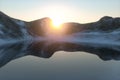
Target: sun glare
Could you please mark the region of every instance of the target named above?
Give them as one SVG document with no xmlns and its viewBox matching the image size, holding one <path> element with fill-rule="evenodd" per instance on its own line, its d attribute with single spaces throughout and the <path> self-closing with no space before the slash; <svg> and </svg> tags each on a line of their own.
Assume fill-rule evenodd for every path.
<svg viewBox="0 0 120 80">
<path fill-rule="evenodd" d="M 60 28 L 61 23 L 62 25 L 62 20 L 58 17 L 51 17 L 53 26 L 55 28 Z"/>
<path fill-rule="evenodd" d="M 61 25 L 63 24 L 63 19 L 61 17 L 57 16 L 54 15 L 54 16 L 51 15 L 50 17 L 52 21 L 52 25 L 50 29 L 50 34 L 52 34 L 52 36 L 56 36 L 56 35 L 60 37 L 60 36 L 64 36 L 62 35 L 64 31 L 64 30 Z"/>
<path fill-rule="evenodd" d="M 72 14 L 73 15 L 75 14 L 71 12 L 76 12 L 74 11 L 69 10 L 72 9 L 65 5 L 59 5 L 53 4 L 55 5 L 43 6 L 43 10 L 41 11 L 44 11 L 43 15 L 49 17 L 52 21 L 52 29 L 51 27 L 52 31 L 55 31 L 57 33 L 62 33 L 64 30 L 62 26 L 61 27 L 62 24 L 67 22 L 71 22 L 72 18 Z"/>
</svg>

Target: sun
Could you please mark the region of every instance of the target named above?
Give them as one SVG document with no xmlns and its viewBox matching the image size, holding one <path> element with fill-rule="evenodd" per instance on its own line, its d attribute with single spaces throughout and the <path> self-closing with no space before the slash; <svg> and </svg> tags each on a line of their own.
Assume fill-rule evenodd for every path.
<svg viewBox="0 0 120 80">
<path fill-rule="evenodd" d="M 62 25 L 64 23 L 62 18 L 58 16 L 51 16 L 49 17 L 51 20 L 50 27 L 48 32 L 50 35 L 48 36 L 54 36 L 59 37 L 63 36 L 64 31 L 65 31 Z"/>
<path fill-rule="evenodd" d="M 59 17 L 54 16 L 49 18 L 53 19 L 52 20 L 52 23 L 54 28 L 59 29 L 60 28 L 62 23 L 63 23 L 62 19 Z"/>
</svg>

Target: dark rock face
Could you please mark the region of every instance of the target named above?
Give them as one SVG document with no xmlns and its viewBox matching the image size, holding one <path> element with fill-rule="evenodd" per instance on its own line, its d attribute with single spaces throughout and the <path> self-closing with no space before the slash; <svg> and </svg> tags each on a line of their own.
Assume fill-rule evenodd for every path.
<svg viewBox="0 0 120 80">
<path fill-rule="evenodd" d="M 18 23 L 22 21 L 14 19 L 13 19 L 4 14 L 5 13 L 0 12 L 0 32 L 1 30 L 3 34 L 0 34 L 0 37 L 3 38 L 18 38 L 22 37 L 23 33 L 22 35 L 22 31 L 20 31 L 21 29 L 20 30 L 21 25 L 19 25 L 15 22 L 19 22 Z M 26 26 L 21 26 L 24 27 Z M 8 35 L 9 35 L 9 36 L 8 37 Z"/>
<path fill-rule="evenodd" d="M 12 18 L 8 16 L 1 12 L 0 13 L 0 66 L 2 66 L 9 62 L 10 61 L 23 56 L 31 55 L 40 57 L 47 58 L 51 57 L 56 51 L 66 51 L 71 52 L 82 51 L 91 53 L 97 55 L 102 59 L 105 60 L 109 60 L 113 59 L 116 60 L 120 60 L 120 18 L 114 18 L 107 16 L 104 17 L 99 20 L 99 21 L 91 23 L 86 24 L 72 23 L 65 23 L 61 25 L 61 27 L 63 31 L 61 32 L 62 36 L 58 35 L 57 33 L 53 33 L 51 29 L 52 25 L 52 20 L 48 18 L 45 18 L 34 21 L 28 22 L 23 21 L 15 19 Z"/>
<path fill-rule="evenodd" d="M 29 41 L 30 35 L 28 35 L 28 32 L 26 28 L 26 24 L 25 24 L 26 22 L 15 19 L 12 18 L 8 16 L 1 12 L 0 13 L 0 66 L 3 66 L 4 65 L 8 62 L 19 57 L 27 55 L 26 51 L 27 52 L 26 48 L 27 50 L 27 45 L 29 45 Z"/>
</svg>

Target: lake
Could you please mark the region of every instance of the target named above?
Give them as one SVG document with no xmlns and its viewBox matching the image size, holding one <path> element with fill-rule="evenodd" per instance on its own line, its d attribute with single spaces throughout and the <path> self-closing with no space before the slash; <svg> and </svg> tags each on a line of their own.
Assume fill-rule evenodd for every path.
<svg viewBox="0 0 120 80">
<path fill-rule="evenodd" d="M 104 61 L 98 58 L 98 56 L 92 54 L 81 52 L 68 52 L 58 51 L 60 52 L 56 52 L 51 58 L 47 59 L 31 56 L 23 57 L 12 61 L 6 65 L 1 68 L 0 71 L 0 80 L 120 80 L 120 61 L 113 61 L 115 60 L 108 61 Z"/>
</svg>

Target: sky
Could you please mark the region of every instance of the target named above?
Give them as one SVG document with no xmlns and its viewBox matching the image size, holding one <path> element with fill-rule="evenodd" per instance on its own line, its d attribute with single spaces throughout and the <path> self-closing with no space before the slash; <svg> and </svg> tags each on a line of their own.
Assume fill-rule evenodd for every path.
<svg viewBox="0 0 120 80">
<path fill-rule="evenodd" d="M 84 23 L 93 22 L 98 20 L 102 17 L 105 16 L 120 17 L 120 0 L 0 0 L 0 11 L 2 11 L 12 17 L 23 20 L 28 21 L 30 21 L 42 18 L 44 17 L 57 18 L 61 19 L 62 22 L 77 22 Z"/>
</svg>

